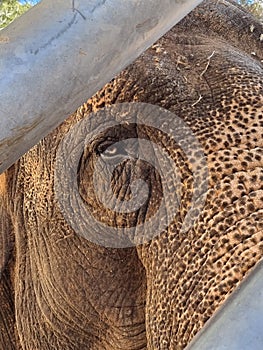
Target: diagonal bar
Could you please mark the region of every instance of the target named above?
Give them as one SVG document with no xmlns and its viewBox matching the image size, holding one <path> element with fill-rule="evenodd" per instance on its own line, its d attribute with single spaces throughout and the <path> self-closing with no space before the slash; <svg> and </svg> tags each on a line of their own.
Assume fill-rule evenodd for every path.
<svg viewBox="0 0 263 350">
<path fill-rule="evenodd" d="M 197 5 L 202 1 L 200 0 L 80 0 L 41 0 L 43 1 L 0 32 L 0 165 L 0 173 L 9 167 L 24 153 L 59 124 L 79 106 L 123 69 Z"/>
<path fill-rule="evenodd" d="M 213 317 L 209 320 L 207 324 L 197 335 L 185 350 L 259 350 L 263 349 L 263 260 L 261 260 L 240 286 L 230 297 Z"/>
</svg>

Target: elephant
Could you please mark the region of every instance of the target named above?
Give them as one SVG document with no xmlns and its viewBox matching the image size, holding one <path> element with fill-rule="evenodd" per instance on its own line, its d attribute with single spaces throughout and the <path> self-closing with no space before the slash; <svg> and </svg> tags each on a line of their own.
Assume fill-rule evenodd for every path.
<svg viewBox="0 0 263 350">
<path fill-rule="evenodd" d="M 0 177 L 1 213 L 0 252 L 0 349 L 42 350 L 51 349 L 61 350 L 86 349 L 92 350 L 143 349 L 153 350 L 184 349 L 191 340 L 260 260 L 263 254 L 263 165 L 262 24 L 233 0 L 205 0 L 122 72 L 86 102 L 71 116 L 24 155 Z M 82 225 L 82 218 L 76 214 L 78 209 L 62 190 L 77 225 L 88 232 L 86 236 L 78 233 L 65 217 L 54 188 L 68 181 L 57 177 L 55 169 L 59 151 L 62 160 L 74 159 L 76 148 L 80 153 L 75 175 L 78 193 L 86 210 L 105 226 L 104 237 L 112 227 L 118 233 L 130 228 L 129 243 L 120 247 L 100 244 L 90 238 L 96 225 Z M 179 145 L 168 137 L 166 132 L 129 121 L 110 126 L 91 142 L 79 145 L 73 136 L 63 141 L 79 123 L 102 118 L 115 106 L 120 117 L 135 106 L 150 106 L 161 111 L 160 125 L 167 124 L 172 130 L 177 124 L 184 138 L 184 128 L 189 128 L 199 146 Z M 139 159 L 136 150 L 126 149 L 128 144 L 114 146 L 116 142 L 124 141 L 128 138 L 139 138 L 163 148 L 170 160 L 166 176 L 169 190 L 179 200 L 166 206 L 175 207 L 174 216 L 157 234 L 136 244 L 134 237 L 135 227 L 158 215 L 157 225 L 163 220 L 158 213 L 165 185 L 161 178 L 162 167 L 156 170 L 149 160 Z M 108 193 L 100 183 L 105 173 L 99 171 L 97 188 L 92 185 L 92 176 L 98 157 L 107 163 L 118 157 L 122 159 L 112 174 L 111 187 L 116 197 L 128 202 L 132 195 L 131 182 L 142 178 L 149 188 L 148 199 L 141 207 L 128 213 L 104 207 L 96 192 Z M 196 204 L 199 210 L 190 226 L 182 230 L 183 223 L 191 208 L 195 182 L 193 176 L 196 170 L 198 187 Z M 145 149 L 145 157 L 154 157 L 155 147 Z M 195 162 L 200 145 L 204 165 Z M 180 176 L 174 177 L 169 173 L 176 168 Z"/>
</svg>

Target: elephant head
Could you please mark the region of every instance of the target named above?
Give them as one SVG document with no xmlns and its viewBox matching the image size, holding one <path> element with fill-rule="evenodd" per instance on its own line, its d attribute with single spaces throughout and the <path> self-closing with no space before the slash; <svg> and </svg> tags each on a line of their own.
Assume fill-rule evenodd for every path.
<svg viewBox="0 0 263 350">
<path fill-rule="evenodd" d="M 233 1 L 205 1 L 100 91 L 80 107 L 77 112 L 33 148 L 2 176 L 0 185 L 2 227 L 0 249 L 5 253 L 0 257 L 1 287 L 1 306 L 5 313 L 0 313 L 1 329 L 8 329 L 0 337 L 0 343 L 4 349 L 90 349 L 94 350 L 139 349 L 183 349 L 258 261 L 263 257 L 263 202 L 262 25 Z M 143 199 L 141 206 L 127 209 L 136 191 Z M 103 180 L 110 164 L 114 164 L 108 187 L 104 187 Z M 115 211 L 111 204 L 112 196 L 122 204 Z M 149 229 L 150 235 L 146 235 L 145 225 L 157 218 Z M 140 115 L 145 112 L 148 123 L 141 123 Z M 67 176 L 72 167 L 74 178 L 72 184 Z M 159 158 L 158 149 L 164 150 L 165 161 Z M 109 197 L 108 206 L 103 205 L 102 197 Z M 173 200 L 166 201 L 165 193 L 172 195 Z M 66 215 L 61 199 L 70 210 Z M 132 187 L 133 182 L 138 184 L 134 193 Z M 93 175 L 98 164 L 95 184 Z M 165 211 L 159 211 L 164 201 Z M 147 186 L 146 199 L 142 196 Z M 177 135 L 174 140 L 168 133 Z M 91 129 L 92 137 L 86 138 Z M 153 113 L 155 122 L 150 123 Z"/>
</svg>

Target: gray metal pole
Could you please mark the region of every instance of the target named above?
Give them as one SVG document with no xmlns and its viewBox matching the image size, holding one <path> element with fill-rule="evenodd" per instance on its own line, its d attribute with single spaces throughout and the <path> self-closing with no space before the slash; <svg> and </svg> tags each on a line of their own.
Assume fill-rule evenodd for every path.
<svg viewBox="0 0 263 350">
<path fill-rule="evenodd" d="M 263 350 L 263 260 L 262 260 L 227 301 L 223 306 L 193 340 L 186 350 Z"/>
<path fill-rule="evenodd" d="M 196 6 L 202 1 L 200 0 L 80 0 L 42 0 L 41 3 L 19 18 L 6 28 L 0 32 L 0 169 L 0 173 L 10 166 L 24 153 L 59 124 L 89 97 L 97 91 Z"/>
</svg>

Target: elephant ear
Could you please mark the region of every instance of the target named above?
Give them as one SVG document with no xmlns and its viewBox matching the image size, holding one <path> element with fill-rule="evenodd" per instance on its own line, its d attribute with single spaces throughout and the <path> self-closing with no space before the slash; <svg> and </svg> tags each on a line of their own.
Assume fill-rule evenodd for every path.
<svg viewBox="0 0 263 350">
<path fill-rule="evenodd" d="M 7 204 L 6 181 L 6 177 L 5 173 L 4 173 L 0 175 L 0 281 L 9 257 L 11 249 L 11 237 L 10 233 L 11 223 L 10 217 L 7 210 Z"/>
</svg>

